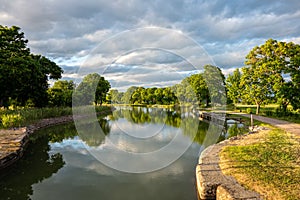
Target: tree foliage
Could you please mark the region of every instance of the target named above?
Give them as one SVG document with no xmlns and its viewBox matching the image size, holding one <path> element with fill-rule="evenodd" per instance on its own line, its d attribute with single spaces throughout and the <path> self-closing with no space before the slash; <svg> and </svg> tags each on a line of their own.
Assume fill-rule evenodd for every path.
<svg viewBox="0 0 300 200">
<path fill-rule="evenodd" d="M 82 81 L 78 86 L 75 91 L 75 94 L 74 99 L 78 104 L 79 105 L 88 105 L 94 103 L 95 105 L 99 104 L 102 105 L 102 104 L 106 99 L 106 95 L 111 87 L 109 82 L 103 77 L 96 73 L 92 73 L 85 76 Z"/>
<path fill-rule="evenodd" d="M 220 68 L 216 66 L 209 65 L 205 65 L 204 68 L 203 77 L 205 77 L 205 79 L 209 92 L 210 100 L 213 104 L 224 105 L 226 104 L 226 98 L 225 81 L 225 77 Z"/>
<path fill-rule="evenodd" d="M 56 81 L 52 87 L 48 89 L 49 103 L 50 106 L 58 106 L 71 107 L 72 105 L 72 97 L 73 91 L 75 88 L 75 83 L 71 80 L 72 81 L 60 80 L 58 81 Z"/>
<path fill-rule="evenodd" d="M 206 65 L 203 73 L 194 74 L 182 80 L 181 82 L 170 87 L 156 88 L 157 87 L 148 88 L 132 86 L 127 89 L 123 94 L 116 90 L 110 90 L 107 100 L 112 103 L 137 104 L 145 104 L 149 105 L 158 104 L 166 105 L 183 104 L 190 104 L 195 105 L 208 106 L 211 101 L 211 96 L 213 97 L 215 103 L 221 103 L 222 99 L 226 98 L 225 89 L 225 84 L 224 82 L 225 78 L 220 68 L 214 66 Z M 210 86 L 210 91 L 207 82 L 209 82 Z"/>
<path fill-rule="evenodd" d="M 228 75 L 227 79 L 226 80 L 227 95 L 233 102 L 234 103 L 239 103 L 241 99 L 241 95 L 243 91 L 243 85 L 241 85 L 241 75 L 242 75 L 239 69 L 236 69 L 233 73 L 233 74 Z"/>
<path fill-rule="evenodd" d="M 254 47 L 246 57 L 245 63 L 247 66 L 242 68 L 242 75 L 239 77 L 237 70 L 234 75 L 228 77 L 227 84 L 229 95 L 235 100 L 240 97 L 244 102 L 251 103 L 255 103 L 257 107 L 256 112 L 258 115 L 260 108 L 260 106 L 271 102 L 278 102 L 285 111 L 290 102 L 294 109 L 299 108 L 299 77 L 300 50 L 299 45 L 293 43 L 279 42 L 270 38 L 263 45 Z"/>
<path fill-rule="evenodd" d="M 20 31 L 20 28 L 15 26 L 10 27 L 0 26 L 0 72 L 1 70 L 0 79 L 0 107 L 6 107 L 13 103 L 23 106 L 30 101 L 35 105 L 33 106 L 41 107 L 47 105 L 48 101 L 47 97 L 48 81 L 50 79 L 59 79 L 63 70 L 53 62 L 44 56 L 31 54 L 30 50 L 27 46 L 28 40 L 25 40 L 24 33 Z"/>
</svg>

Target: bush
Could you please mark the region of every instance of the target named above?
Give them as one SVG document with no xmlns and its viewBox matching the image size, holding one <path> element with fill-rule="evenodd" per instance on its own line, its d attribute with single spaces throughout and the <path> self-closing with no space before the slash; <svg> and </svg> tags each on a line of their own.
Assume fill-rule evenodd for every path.
<svg viewBox="0 0 300 200">
<path fill-rule="evenodd" d="M 273 116 L 274 114 L 274 112 L 270 110 L 266 110 L 268 111 L 265 111 L 265 115 L 268 116 Z"/>
<path fill-rule="evenodd" d="M 251 108 L 247 108 L 246 111 L 246 113 L 251 114 L 252 113 L 252 109 Z"/>
<path fill-rule="evenodd" d="M 1 117 L 2 126 L 5 128 L 12 127 L 16 127 L 21 126 L 22 120 L 22 118 L 20 114 L 3 114 Z"/>
<path fill-rule="evenodd" d="M 238 126 L 236 123 L 228 128 L 228 133 L 229 137 L 237 136 L 238 135 L 242 135 L 244 132 L 244 128 L 242 127 L 238 127 Z"/>
</svg>

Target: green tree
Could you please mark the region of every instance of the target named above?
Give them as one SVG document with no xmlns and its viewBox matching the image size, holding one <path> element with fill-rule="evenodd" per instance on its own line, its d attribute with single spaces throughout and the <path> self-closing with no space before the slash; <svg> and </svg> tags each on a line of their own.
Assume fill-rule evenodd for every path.
<svg viewBox="0 0 300 200">
<path fill-rule="evenodd" d="M 297 84 L 294 78 L 291 83 L 287 83 L 283 78 L 282 73 L 290 73 L 292 78 L 294 73 L 295 75 L 298 68 L 299 70 L 299 65 L 295 65 L 296 61 L 299 56 L 299 46 L 292 43 L 280 42 L 272 39 L 268 39 L 263 45 L 254 47 L 249 53 L 246 57 L 245 64 L 248 66 L 242 69 L 243 73 L 241 78 L 241 82 L 245 87 L 243 91 L 242 98 L 251 102 L 255 103 L 257 107 L 256 114 L 259 114 L 260 106 L 267 103 L 271 100 L 278 100 L 284 108 L 285 111 L 291 99 L 290 92 L 291 94 L 293 84 Z"/>
<path fill-rule="evenodd" d="M 221 105 L 225 105 L 226 103 L 226 98 L 225 81 L 225 77 L 220 68 L 215 66 L 209 65 L 205 65 L 204 68 L 203 76 L 204 78 L 209 91 L 210 101 L 214 103 L 215 104 Z"/>
<path fill-rule="evenodd" d="M 115 89 L 112 89 L 108 92 L 107 97 L 107 102 L 113 104 L 121 104 L 122 102 L 122 98 L 124 94 L 123 92 L 119 92 L 119 91 Z"/>
<path fill-rule="evenodd" d="M 174 92 L 171 87 L 165 87 L 167 88 L 163 88 L 163 98 L 162 100 L 163 104 L 167 105 L 174 104 L 177 102 L 177 99 Z"/>
<path fill-rule="evenodd" d="M 287 64 L 283 72 L 290 76 L 288 80 L 286 80 L 283 86 L 284 87 L 281 87 L 279 92 L 277 96 L 280 104 L 284 112 L 285 111 L 286 111 L 288 104 L 291 104 L 294 110 L 296 110 L 300 108 L 300 67 L 299 69 L 300 63 L 300 45 L 291 42 L 286 44 L 286 60 Z"/>
<path fill-rule="evenodd" d="M 47 105 L 47 99 L 48 79 L 57 79 L 61 78 L 62 69 L 49 59 L 39 55 L 34 55 L 30 53 L 30 49 L 26 47 L 28 42 L 24 37 L 24 33 L 20 31 L 20 28 L 15 26 L 10 27 L 0 26 L 0 72 L 1 70 L 0 79 L 0 107 L 3 106 L 7 107 L 11 99 L 19 105 L 25 105 L 29 101 L 33 102 L 35 106 L 40 107 Z"/>
<path fill-rule="evenodd" d="M 128 88 L 124 94 L 122 98 L 122 101 L 126 104 L 131 104 L 132 102 L 131 97 L 132 99 L 132 95 L 137 88 L 136 86 L 132 86 Z"/>
<path fill-rule="evenodd" d="M 239 69 L 237 69 L 233 72 L 232 76 L 231 74 L 227 77 L 226 81 L 227 95 L 235 104 L 240 102 L 241 98 L 241 94 L 243 90 L 243 86 L 240 84 L 241 80 L 241 75 L 242 75 Z"/>
<path fill-rule="evenodd" d="M 172 91 L 173 89 L 175 91 L 175 95 L 177 98 L 179 103 L 181 104 L 190 103 L 194 104 L 198 102 L 197 97 L 193 88 L 189 82 L 188 77 L 184 79 L 183 79 L 180 84 L 176 84 L 176 85 L 172 87 Z"/>
<path fill-rule="evenodd" d="M 161 88 L 157 88 L 154 93 L 155 103 L 158 104 L 162 104 L 163 100 L 163 95 L 164 97 L 163 93 L 163 89 Z"/>
<path fill-rule="evenodd" d="M 151 104 L 151 105 L 156 103 L 156 101 L 155 92 L 157 88 L 153 87 L 154 88 L 146 88 L 146 90 L 144 94 L 145 100 L 145 101 L 147 104 Z"/>
<path fill-rule="evenodd" d="M 75 83 L 71 80 L 72 81 L 62 80 L 64 81 L 58 80 L 60 81 L 56 81 L 52 87 L 48 89 L 49 103 L 49 105 L 54 106 L 72 106 L 72 97 L 73 91 L 75 88 Z"/>
<path fill-rule="evenodd" d="M 189 83 L 192 87 L 194 92 L 196 95 L 199 102 L 199 105 L 204 104 L 205 104 L 207 107 L 210 100 L 209 97 L 209 93 L 207 85 L 205 79 L 203 78 L 203 74 L 199 73 L 200 74 L 194 74 L 187 78 Z"/>
<path fill-rule="evenodd" d="M 84 77 L 82 81 L 78 86 L 75 91 L 75 93 L 74 98 L 77 104 L 82 105 L 87 105 L 93 103 L 96 105 L 98 104 L 102 105 L 103 101 L 105 101 L 107 92 L 109 91 L 110 87 L 110 83 L 103 77 L 96 73 L 92 73 L 94 74 L 89 74 Z"/>
<path fill-rule="evenodd" d="M 144 89 L 143 87 L 140 87 L 136 88 L 133 92 L 131 96 L 130 103 L 133 104 L 142 104 L 143 102 L 142 96 L 142 92 Z"/>
</svg>

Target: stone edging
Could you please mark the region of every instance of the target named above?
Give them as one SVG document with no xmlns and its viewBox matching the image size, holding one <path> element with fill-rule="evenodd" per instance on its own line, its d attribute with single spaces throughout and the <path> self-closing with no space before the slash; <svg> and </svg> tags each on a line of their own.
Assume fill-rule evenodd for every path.
<svg viewBox="0 0 300 200">
<path fill-rule="evenodd" d="M 229 143 L 235 139 L 240 139 L 244 137 L 239 138 L 235 137 L 210 146 L 203 151 L 200 156 L 198 164 L 196 168 L 196 180 L 198 196 L 201 199 L 212 199 L 223 200 L 244 199 L 251 200 L 262 199 L 261 195 L 253 191 L 247 190 L 238 183 L 234 177 L 223 174 L 219 165 L 220 160 L 219 155 L 223 147 L 233 145 Z"/>
<path fill-rule="evenodd" d="M 22 157 L 29 141 L 29 136 L 37 130 L 43 128 L 50 126 L 71 122 L 73 119 L 73 115 L 68 115 L 70 116 L 65 116 L 53 118 L 43 119 L 33 124 L 26 127 L 16 128 L 11 129 L 7 130 L 0 130 L 0 170 L 4 169 L 14 163 Z"/>
<path fill-rule="evenodd" d="M 29 141 L 29 136 L 39 129 L 55 125 L 71 122 L 75 118 L 84 118 L 89 117 L 89 115 L 83 116 L 77 116 L 70 115 L 66 116 L 52 118 L 42 119 L 35 123 L 26 127 L 16 128 L 11 129 L 7 130 L 0 130 L 0 170 L 2 170 L 13 164 L 23 156 L 24 152 Z M 103 114 L 112 111 L 111 110 L 107 111 L 102 111 L 97 114 Z"/>
</svg>

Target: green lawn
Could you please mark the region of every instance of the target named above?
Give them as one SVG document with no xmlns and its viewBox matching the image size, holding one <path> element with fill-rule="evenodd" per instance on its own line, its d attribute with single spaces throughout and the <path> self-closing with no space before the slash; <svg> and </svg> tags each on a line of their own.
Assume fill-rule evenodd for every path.
<svg viewBox="0 0 300 200">
<path fill-rule="evenodd" d="M 299 158 L 300 148 L 299 140 L 296 140 L 282 130 L 273 128 L 263 137 L 261 142 L 249 145 L 233 146 L 225 147 L 221 153 L 221 157 L 226 159 L 229 164 L 230 162 L 229 170 L 225 173 L 227 174 L 235 176 L 238 180 L 240 182 L 249 188 L 253 188 L 259 192 L 263 192 L 267 199 L 300 199 L 300 189 L 299 185 L 300 181 L 300 162 Z"/>
</svg>

